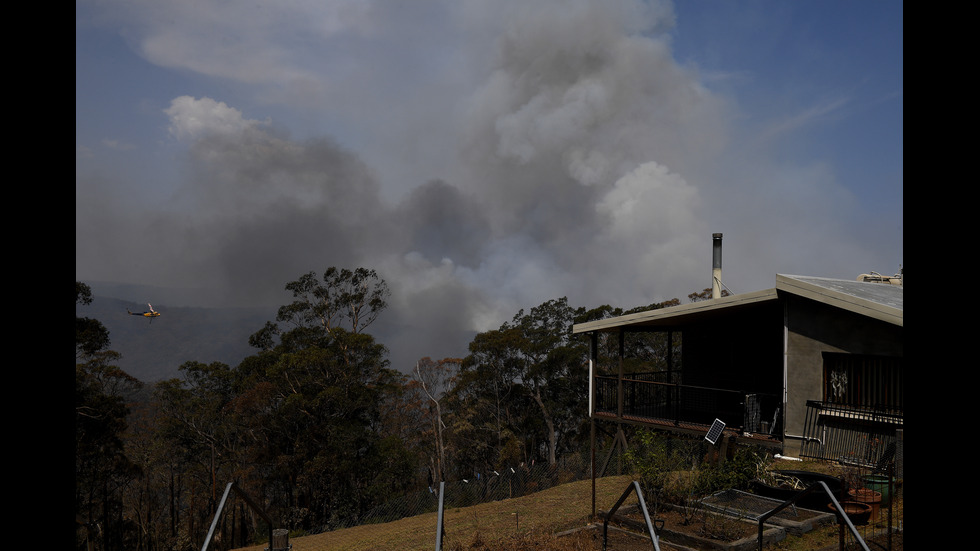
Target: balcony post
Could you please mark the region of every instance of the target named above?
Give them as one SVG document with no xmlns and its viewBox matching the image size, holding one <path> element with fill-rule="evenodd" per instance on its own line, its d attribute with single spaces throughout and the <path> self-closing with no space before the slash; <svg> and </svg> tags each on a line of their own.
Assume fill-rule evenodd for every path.
<svg viewBox="0 0 980 551">
<path fill-rule="evenodd" d="M 624 368 L 625 342 L 625 334 L 622 328 L 620 328 L 618 334 L 619 341 L 618 344 L 618 388 L 617 392 L 618 398 L 617 411 L 618 419 L 622 421 L 624 412 L 624 390 L 623 386 Z"/>
<path fill-rule="evenodd" d="M 589 400 L 590 436 L 590 447 L 592 498 L 592 519 L 596 514 L 596 454 L 595 450 L 596 444 L 596 422 L 594 416 L 597 378 L 598 367 L 597 363 L 598 355 L 598 332 L 590 332 L 590 341 Z"/>
</svg>

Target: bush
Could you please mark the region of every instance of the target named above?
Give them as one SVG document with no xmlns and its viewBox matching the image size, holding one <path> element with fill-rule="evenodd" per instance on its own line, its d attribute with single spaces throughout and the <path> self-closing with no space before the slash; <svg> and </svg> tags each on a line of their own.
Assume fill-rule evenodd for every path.
<svg viewBox="0 0 980 551">
<path fill-rule="evenodd" d="M 731 459 L 719 465 L 715 465 L 703 460 L 710 450 L 707 442 L 701 439 L 685 439 L 654 431 L 639 431 L 634 440 L 634 444 L 625 456 L 646 495 L 650 495 L 655 505 L 665 502 L 681 505 L 687 505 L 719 490 L 747 488 L 749 480 L 755 477 L 760 458 L 759 454 L 749 448 L 739 448 Z"/>
</svg>

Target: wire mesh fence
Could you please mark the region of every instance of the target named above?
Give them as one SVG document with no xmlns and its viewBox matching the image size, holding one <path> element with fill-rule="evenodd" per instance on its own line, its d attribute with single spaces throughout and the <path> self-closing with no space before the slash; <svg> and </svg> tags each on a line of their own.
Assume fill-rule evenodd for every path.
<svg viewBox="0 0 980 551">
<path fill-rule="evenodd" d="M 876 549 L 903 550 L 904 497 L 901 467 L 894 461 L 885 465 L 849 464 L 827 461 L 808 461 L 799 468 L 816 470 L 840 480 L 841 485 L 834 495 L 854 524 L 855 532 L 851 532 L 844 523 L 834 522 L 833 510 L 826 504 L 814 508 L 831 520 L 813 529 L 820 531 L 824 542 L 832 541 L 834 549 Z M 589 450 L 561 457 L 555 466 L 544 463 L 522 464 L 476 473 L 471 477 L 445 481 L 445 508 L 462 508 L 489 502 L 526 496 L 566 483 L 589 479 L 592 475 L 592 456 Z M 381 505 L 355 518 L 344 519 L 319 531 L 327 531 L 367 524 L 387 523 L 408 517 L 437 512 L 439 500 L 438 485 L 391 498 Z M 665 440 L 666 445 L 657 452 L 684 459 L 675 466 L 679 469 L 698 468 L 704 461 L 712 461 L 712 450 L 716 448 L 702 438 L 671 436 Z M 603 475 L 612 476 L 633 472 L 629 456 L 615 446 L 608 445 L 595 451 L 597 468 L 608 457 L 609 468 Z M 749 449 L 761 457 L 770 450 L 740 446 L 742 450 Z M 637 439 L 631 438 L 631 448 L 635 449 Z M 600 510 L 610 505 L 599 503 Z M 744 497 L 756 497 L 745 492 Z"/>
<path fill-rule="evenodd" d="M 874 467 L 843 464 L 841 468 L 841 476 L 845 483 L 846 492 L 842 497 L 841 506 L 849 513 L 849 517 L 854 523 L 858 533 L 869 549 L 903 550 L 904 498 L 904 485 L 894 462 Z M 844 530 L 840 538 L 842 549 L 862 549 L 855 535 Z"/>
<path fill-rule="evenodd" d="M 472 477 L 446 481 L 444 486 L 445 496 L 444 507 L 461 508 L 499 500 L 521 497 L 548 489 L 561 484 L 591 478 L 591 454 L 584 452 L 565 456 L 554 465 L 550 465 L 545 462 L 534 462 L 530 464 L 521 464 L 483 472 L 474 473 Z M 438 506 L 438 484 L 390 499 L 381 505 L 355 518 L 344 519 L 328 529 L 345 528 L 358 525 L 389 522 L 408 517 L 436 511 Z"/>
<path fill-rule="evenodd" d="M 753 484 L 750 491 L 720 492 L 729 501 L 735 493 L 740 501 L 736 506 L 724 501 L 720 506 L 726 515 L 739 508 L 745 518 L 758 518 L 804 490 L 815 480 L 838 481 L 828 486 L 855 528 L 851 531 L 842 517 L 836 514 L 829 499 L 805 500 L 798 508 L 784 514 L 794 519 L 822 517 L 823 524 L 813 526 L 814 533 L 808 536 L 821 549 L 858 549 L 903 550 L 904 499 L 903 478 L 903 446 L 900 438 L 896 451 L 889 456 L 874 462 L 838 460 L 812 459 L 802 462 L 775 461 L 769 448 L 739 444 L 734 452 L 750 451 L 760 459 L 754 476 L 764 478 L 769 469 L 778 474 L 779 493 L 767 503 L 752 507 L 745 503 L 749 500 L 756 501 L 764 492 Z M 651 442 L 642 438 L 631 438 L 632 448 L 647 446 L 643 453 L 656 454 L 665 459 L 664 469 L 672 471 L 700 469 L 708 462 L 719 460 L 711 454 L 717 448 L 702 438 L 660 435 Z M 696 505 L 710 510 L 708 498 Z M 808 479 L 801 473 L 812 473 L 812 479 Z M 813 514 L 804 512 L 804 508 L 811 509 Z M 755 515 L 744 515 L 751 510 Z"/>
</svg>

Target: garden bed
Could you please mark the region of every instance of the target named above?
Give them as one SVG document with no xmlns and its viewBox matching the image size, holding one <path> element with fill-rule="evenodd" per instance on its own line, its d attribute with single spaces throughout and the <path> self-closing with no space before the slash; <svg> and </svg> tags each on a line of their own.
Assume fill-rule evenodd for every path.
<svg viewBox="0 0 980 551">
<path fill-rule="evenodd" d="M 665 508 L 650 516 L 655 525 L 655 532 L 662 541 L 699 549 L 746 551 L 758 548 L 758 523 L 716 513 L 703 509 L 695 511 L 681 508 Z M 642 514 L 636 506 L 621 509 L 613 518 L 613 522 L 631 530 L 646 533 L 646 527 Z M 782 527 L 766 524 L 763 531 L 763 542 L 768 543 L 779 541 L 786 537 L 786 530 Z"/>
<path fill-rule="evenodd" d="M 702 502 L 705 507 L 717 513 L 739 517 L 757 523 L 758 519 L 781 505 L 781 501 L 736 490 L 724 490 L 707 497 Z M 808 532 L 817 526 L 836 523 L 836 516 L 832 513 L 793 506 L 789 506 L 767 519 L 767 523 L 785 528 L 790 534 L 799 535 Z"/>
</svg>

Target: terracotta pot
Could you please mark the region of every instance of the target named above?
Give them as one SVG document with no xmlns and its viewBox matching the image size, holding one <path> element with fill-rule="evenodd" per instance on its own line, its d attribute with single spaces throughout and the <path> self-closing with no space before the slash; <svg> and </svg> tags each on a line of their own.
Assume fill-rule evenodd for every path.
<svg viewBox="0 0 980 551">
<path fill-rule="evenodd" d="M 881 475 L 863 475 L 861 479 L 865 488 L 877 491 L 881 493 L 881 506 L 887 507 L 890 501 L 889 482 L 889 477 Z"/>
<path fill-rule="evenodd" d="M 857 488 L 847 491 L 851 501 L 868 504 L 871 508 L 871 520 L 877 521 L 879 517 L 879 512 L 881 501 L 881 493 L 877 491 L 867 488 Z"/>
<path fill-rule="evenodd" d="M 872 514 L 872 509 L 871 505 L 865 503 L 853 501 L 846 501 L 840 504 L 844 512 L 854 525 L 866 525 Z M 832 502 L 827 507 L 836 513 L 837 510 Z"/>
</svg>

